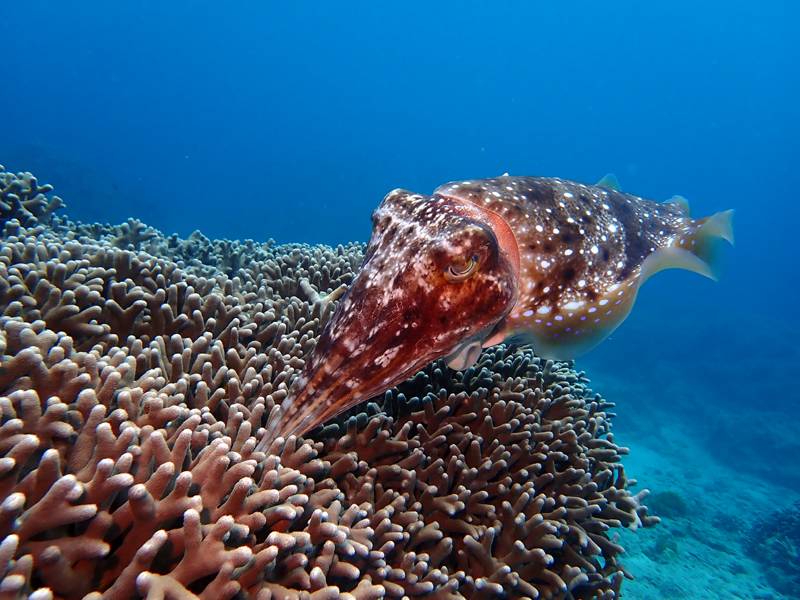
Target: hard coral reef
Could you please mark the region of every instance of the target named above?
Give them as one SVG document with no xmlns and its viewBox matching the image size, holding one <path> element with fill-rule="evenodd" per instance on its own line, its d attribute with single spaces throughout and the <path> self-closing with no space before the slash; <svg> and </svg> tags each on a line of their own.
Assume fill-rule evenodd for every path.
<svg viewBox="0 0 800 600">
<path fill-rule="evenodd" d="M 49 223 L 55 211 L 64 206 L 63 201 L 57 196 L 47 197 L 53 188 L 50 184 L 40 185 L 35 177 L 29 172 L 14 174 L 6 171 L 4 167 L 0 164 L 0 226 L 4 225 L 8 220 L 14 218 L 22 225 L 27 227 Z"/>
<path fill-rule="evenodd" d="M 0 597 L 5 598 L 291 599 L 458 598 L 617 598 L 624 574 L 614 528 L 653 524 L 638 494 L 631 494 L 610 425 L 610 407 L 569 364 L 541 360 L 529 350 L 498 346 L 485 351 L 477 366 L 455 373 L 437 361 L 394 390 L 307 436 L 264 443 L 265 419 L 284 397 L 362 259 L 362 245 L 332 247 L 210 241 L 198 233 L 186 240 L 165 236 L 135 221 L 117 227 L 75 224 L 35 207 L 55 206 L 55 200 L 24 204 L 21 188 L 46 194 L 30 175 L 1 172 L 0 178 L 20 201 L 3 200 L 3 239 L 0 248 L 0 529 Z"/>
<path fill-rule="evenodd" d="M 746 548 L 763 566 L 771 586 L 790 597 L 795 597 L 800 589 L 800 500 L 791 505 L 769 513 L 755 522 L 745 538 Z"/>
</svg>

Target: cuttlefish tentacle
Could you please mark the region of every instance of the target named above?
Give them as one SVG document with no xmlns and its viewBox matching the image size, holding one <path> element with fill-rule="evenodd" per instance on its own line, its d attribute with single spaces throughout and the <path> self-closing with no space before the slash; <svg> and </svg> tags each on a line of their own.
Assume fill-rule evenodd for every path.
<svg viewBox="0 0 800 600">
<path fill-rule="evenodd" d="M 681 197 L 661 204 L 619 192 L 615 179 L 605 178 L 596 187 L 554 178 L 504 176 L 494 179 L 454 182 L 438 187 L 430 197 L 397 189 L 388 194 L 373 215 L 373 232 L 359 273 L 342 298 L 285 402 L 272 414 L 267 428 L 270 436 L 302 434 L 404 380 L 435 359 L 447 356 L 450 367 L 463 369 L 476 361 L 481 349 L 512 337 L 531 343 L 539 356 L 566 360 L 586 351 L 607 337 L 630 313 L 640 284 L 655 273 L 666 268 L 684 268 L 714 277 L 716 239 L 732 241 L 731 210 L 696 221 L 688 216 L 688 205 Z"/>
</svg>

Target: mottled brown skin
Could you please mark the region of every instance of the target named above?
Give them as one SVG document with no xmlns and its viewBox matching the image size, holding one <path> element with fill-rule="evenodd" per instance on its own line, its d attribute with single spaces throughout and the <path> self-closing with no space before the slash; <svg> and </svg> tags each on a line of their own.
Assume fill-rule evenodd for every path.
<svg viewBox="0 0 800 600">
<path fill-rule="evenodd" d="M 537 354 L 550 358 L 570 359 L 587 351 L 608 336 L 629 314 L 640 286 L 647 277 L 664 268 L 679 267 L 703 272 L 701 262 L 707 260 L 703 244 L 708 234 L 701 231 L 707 219 L 691 220 L 685 205 L 674 202 L 655 202 L 602 186 L 588 185 L 556 178 L 503 176 L 498 178 L 448 183 L 433 192 L 456 201 L 468 202 L 500 215 L 513 230 L 519 250 L 521 266 L 519 299 L 497 334 L 498 338 L 514 337 L 533 344 Z M 648 258 L 664 255 L 668 249 L 674 253 L 656 267 Z M 693 254 L 702 255 L 697 265 L 691 265 L 686 259 Z"/>
<path fill-rule="evenodd" d="M 431 361 L 448 354 L 463 340 L 485 336 L 513 307 L 517 293 L 515 267 L 500 247 L 492 229 L 470 209 L 466 209 L 458 202 L 396 190 L 388 195 L 373 215 L 373 232 L 361 269 L 323 332 L 296 385 L 297 393 L 283 403 L 281 419 L 272 423 L 273 430 L 280 435 L 305 432 L 360 402 L 381 392 L 409 377 Z M 458 275 L 468 271 L 471 275 L 462 279 Z"/>
<path fill-rule="evenodd" d="M 501 177 L 473 182 L 456 182 L 442 186 L 433 193 L 474 203 L 496 212 L 508 221 L 514 231 L 522 253 L 531 264 L 538 258 L 555 257 L 553 268 L 537 274 L 536 282 L 540 288 L 549 287 L 567 293 L 583 275 L 591 283 L 585 287 L 588 295 L 601 293 L 610 275 L 618 284 L 628 278 L 655 249 L 663 247 L 667 240 L 694 223 L 679 205 L 651 201 L 611 189 L 554 178 L 530 177 Z M 558 304 L 558 294 L 552 294 L 548 297 L 536 294 L 536 301 L 540 304 L 549 301 Z M 592 245 L 597 245 L 596 263 L 592 264 L 586 259 Z M 562 255 L 567 247 L 576 251 L 569 257 Z M 600 281 L 594 281 L 592 276 L 599 272 L 603 275 Z M 603 265 L 613 272 L 606 276 Z M 613 223 L 616 227 L 612 233 L 608 228 Z M 536 225 L 542 226 L 542 231 L 537 231 Z"/>
</svg>

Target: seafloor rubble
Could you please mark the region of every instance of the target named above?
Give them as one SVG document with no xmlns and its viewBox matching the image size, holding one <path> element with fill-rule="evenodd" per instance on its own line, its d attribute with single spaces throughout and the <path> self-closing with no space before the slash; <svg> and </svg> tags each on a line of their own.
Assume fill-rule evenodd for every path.
<svg viewBox="0 0 800 600">
<path fill-rule="evenodd" d="M 498 346 L 485 351 L 476 367 L 454 373 L 438 361 L 396 389 L 305 438 L 263 443 L 265 418 L 283 398 L 361 260 L 362 245 L 331 247 L 209 240 L 197 232 L 187 239 L 167 237 L 133 219 L 120 226 L 75 224 L 53 213 L 63 204 L 29 174 L 11 174 L 0 168 L 0 411 L 0 598 L 298 599 L 357 598 L 617 598 L 624 575 L 614 529 L 655 523 L 629 486 L 609 424 L 611 404 L 592 392 L 587 379 L 568 364 L 541 360 L 529 350 Z"/>
</svg>

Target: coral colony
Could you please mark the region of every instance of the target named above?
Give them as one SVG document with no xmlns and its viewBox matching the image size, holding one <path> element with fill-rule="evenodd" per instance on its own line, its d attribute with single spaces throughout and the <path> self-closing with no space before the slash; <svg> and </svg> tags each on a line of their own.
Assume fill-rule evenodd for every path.
<svg viewBox="0 0 800 600">
<path fill-rule="evenodd" d="M 438 359 L 396 387 L 302 437 L 270 438 L 264 424 L 285 398 L 364 257 L 362 244 L 334 247 L 209 240 L 197 232 L 186 239 L 165 236 L 133 219 L 120 226 L 74 223 L 55 214 L 63 203 L 30 174 L 0 170 L 0 410 L 0 528 L 0 598 L 297 599 L 617 598 L 625 575 L 614 529 L 654 524 L 619 460 L 628 450 L 617 445 L 610 430 L 613 405 L 591 391 L 588 380 L 568 363 L 539 358 L 529 349 L 498 345 L 483 351 L 473 366 L 454 372 Z"/>
</svg>

